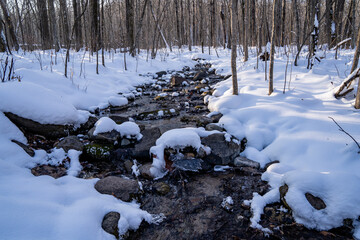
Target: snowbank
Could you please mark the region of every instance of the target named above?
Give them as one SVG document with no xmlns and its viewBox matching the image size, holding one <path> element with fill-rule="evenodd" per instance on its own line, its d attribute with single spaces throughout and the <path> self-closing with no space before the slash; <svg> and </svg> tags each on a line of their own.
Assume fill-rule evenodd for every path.
<svg viewBox="0 0 360 240">
<path fill-rule="evenodd" d="M 346 99 L 338 100 L 333 97 L 334 90 L 348 74 L 351 65 L 347 64 L 352 57 L 353 51 L 343 51 L 338 60 L 334 60 L 334 52 L 327 52 L 326 58 L 312 70 L 307 70 L 305 60 L 299 59 L 300 67 L 292 67 L 290 87 L 286 86 L 286 94 L 282 93 L 286 63 L 286 59 L 278 55 L 275 59 L 274 84 L 275 90 L 271 97 L 267 95 L 268 82 L 264 82 L 264 62 L 259 62 L 259 70 L 254 70 L 256 59 L 252 58 L 246 64 L 239 62 L 238 67 L 239 96 L 232 96 L 232 86 L 231 79 L 218 83 L 213 95 L 207 99 L 211 111 L 221 112 L 223 116 L 219 121 L 228 132 L 239 139 L 246 137 L 248 141 L 246 149 L 242 155 L 259 162 L 263 168 L 270 161 L 279 160 L 281 164 L 277 164 L 267 170 L 262 176 L 263 180 L 267 180 L 273 189 L 263 196 L 255 193 L 253 199 L 246 203 L 251 204 L 253 215 L 251 221 L 253 226 L 268 232 L 258 224 L 264 207 L 268 204 L 280 201 L 280 197 L 278 188 L 284 184 L 290 186 L 285 198 L 288 204 L 293 210 L 293 215 L 297 222 L 301 223 L 310 228 L 325 230 L 342 225 L 342 220 L 346 218 L 354 219 L 355 237 L 360 238 L 360 225 L 357 219 L 360 215 L 360 187 L 360 159 L 359 150 L 348 136 L 339 131 L 337 127 L 328 117 L 332 117 L 347 131 L 356 139 L 360 141 L 360 131 L 359 124 L 360 112 L 353 108 L 354 99 Z M 320 210 L 314 209 L 304 197 L 307 192 L 322 199 L 326 204 L 327 208 Z M 213 67 L 223 74 L 231 74 L 230 58 L 219 61 L 213 61 Z M 289 84 L 290 72 L 289 65 L 287 79 Z M 324 54 L 319 51 L 318 55 Z M 278 49 L 280 53 L 284 50 Z"/>
<path fill-rule="evenodd" d="M 0 85 L 0 111 L 5 112 L 10 112 L 24 118 L 33 120 L 43 124 L 57 124 L 64 125 L 69 124 L 78 125 L 87 121 L 89 114 L 88 112 L 76 110 L 74 106 L 54 91 L 33 83 L 23 82 L 7 82 Z"/>
</svg>

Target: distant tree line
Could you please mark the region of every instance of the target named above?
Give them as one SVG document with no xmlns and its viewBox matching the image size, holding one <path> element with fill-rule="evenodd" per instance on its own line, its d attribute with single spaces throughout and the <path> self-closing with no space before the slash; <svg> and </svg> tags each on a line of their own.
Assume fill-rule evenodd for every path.
<svg viewBox="0 0 360 240">
<path fill-rule="evenodd" d="M 152 57 L 156 56 L 158 49 L 166 47 L 170 50 L 175 46 L 179 47 L 186 46 L 191 50 L 192 46 L 202 46 L 203 52 L 211 51 L 211 47 L 231 48 L 232 41 L 241 46 L 240 53 L 244 55 L 244 60 L 248 59 L 248 47 L 256 45 L 259 49 L 271 41 L 273 11 L 275 14 L 275 25 L 274 42 L 275 46 L 282 46 L 290 44 L 296 45 L 299 51 L 303 45 L 311 45 L 311 36 L 315 18 L 318 20 L 318 44 L 326 44 L 330 47 L 334 47 L 344 39 L 351 38 L 348 44 L 354 47 L 358 28 L 359 8 L 358 0 L 278 0 L 275 6 L 271 0 L 237 0 L 234 12 L 235 16 L 233 34 L 231 30 L 231 22 L 232 0 L 77 0 L 0 0 L 2 13 L 0 28 L 1 33 L 0 50 L 16 50 L 20 47 L 25 50 L 48 49 L 72 48 L 78 51 L 83 47 L 94 52 L 100 49 L 121 49 L 129 52 L 132 56 L 136 55 L 139 49 L 147 49 Z"/>
</svg>

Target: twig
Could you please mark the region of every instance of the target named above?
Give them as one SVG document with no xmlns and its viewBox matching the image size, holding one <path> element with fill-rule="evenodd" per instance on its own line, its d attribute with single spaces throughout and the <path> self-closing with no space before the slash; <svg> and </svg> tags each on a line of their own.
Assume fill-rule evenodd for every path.
<svg viewBox="0 0 360 240">
<path fill-rule="evenodd" d="M 334 123 L 338 126 L 340 131 L 345 133 L 347 135 L 355 142 L 359 149 L 360 149 L 360 147 L 359 143 L 355 140 L 353 136 L 352 136 L 341 127 L 332 117 L 328 117 L 332 120 L 333 120 Z M 360 152 L 360 151 L 358 152 L 359 154 Z"/>
</svg>

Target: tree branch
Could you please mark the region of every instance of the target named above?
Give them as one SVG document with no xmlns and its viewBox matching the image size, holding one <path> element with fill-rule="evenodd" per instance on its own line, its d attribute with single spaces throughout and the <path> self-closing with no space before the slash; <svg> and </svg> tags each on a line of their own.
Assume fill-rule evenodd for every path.
<svg viewBox="0 0 360 240">
<path fill-rule="evenodd" d="M 340 131 L 345 133 L 347 135 L 355 142 L 359 149 L 360 149 L 360 147 L 359 143 L 355 140 L 353 136 L 352 136 L 341 127 L 334 119 L 335 118 L 329 117 L 339 128 Z M 360 151 L 358 152 L 359 154 L 360 152 Z"/>
</svg>

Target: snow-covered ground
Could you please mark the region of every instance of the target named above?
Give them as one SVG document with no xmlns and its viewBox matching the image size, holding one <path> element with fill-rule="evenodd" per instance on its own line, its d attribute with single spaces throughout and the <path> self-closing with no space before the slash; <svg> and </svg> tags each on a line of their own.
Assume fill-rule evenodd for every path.
<svg viewBox="0 0 360 240">
<path fill-rule="evenodd" d="M 35 157 L 30 157 L 17 145 L 10 141 L 14 139 L 23 143 L 27 141 L 20 130 L 6 118 L 2 112 L 11 111 L 22 116 L 44 123 L 67 124 L 78 124 L 84 122 L 89 115 L 88 111 L 109 106 L 126 104 L 126 100 L 117 93 L 128 94 L 139 84 L 151 82 L 152 78 L 138 75 L 170 69 L 180 69 L 184 66 L 192 66 L 196 63 L 190 58 L 202 57 L 210 61 L 220 74 L 230 74 L 230 51 L 218 49 L 219 58 L 213 51 L 211 56 L 199 53 L 199 49 L 195 48 L 194 52 L 178 51 L 165 55 L 162 51 L 156 60 L 147 59 L 146 52 L 142 52 L 138 58 L 127 57 L 127 71 L 124 70 L 123 54 L 106 54 L 106 67 L 100 66 L 100 75 L 95 74 L 95 57 L 91 57 L 86 53 L 72 53 L 69 65 L 69 78 L 63 77 L 64 55 L 58 54 L 56 66 L 51 64 L 56 58 L 49 53 L 15 53 L 15 72 L 22 77 L 21 82 L 0 83 L 0 239 L 111 239 L 115 238 L 101 230 L 101 219 L 108 211 L 118 211 L 121 215 L 119 230 L 136 229 L 142 220 L 152 221 L 151 215 L 140 209 L 137 203 L 125 203 L 111 196 L 99 194 L 93 187 L 97 179 L 85 180 L 74 177 L 78 167 L 76 152 L 69 153 L 73 168 L 69 175 L 55 180 L 48 176 L 34 177 L 28 168 L 47 159 L 43 151 L 36 151 Z M 253 50 L 249 61 L 245 63 L 238 59 L 239 96 L 231 96 L 231 78 L 218 84 L 212 97 L 207 98 L 210 110 L 220 112 L 224 115 L 220 120 L 226 130 L 239 139 L 247 138 L 248 146 L 243 155 L 264 165 L 270 161 L 279 160 L 280 164 L 273 164 L 263 175 L 263 179 L 268 181 L 273 189 L 263 197 L 255 193 L 253 198 L 248 201 L 253 211 L 252 226 L 262 228 L 258 223 L 264 205 L 281 200 L 277 188 L 286 183 L 290 188 L 285 198 L 297 221 L 311 228 L 327 229 L 341 225 L 344 218 L 356 219 L 360 214 L 360 158 L 356 144 L 327 117 L 332 117 L 356 139 L 360 141 L 359 112 L 353 108 L 354 100 L 338 100 L 333 97 L 334 90 L 350 72 L 353 51 L 341 51 L 339 58 L 335 61 L 333 52 L 318 52 L 319 56 L 326 57 L 311 70 L 306 69 L 305 52 L 297 67 L 288 66 L 287 80 L 292 84 L 283 91 L 286 57 L 280 48 L 275 59 L 274 85 L 275 90 L 271 97 L 267 95 L 267 83 L 264 79 L 264 62 L 260 62 L 257 70 Z M 314 210 L 305 198 L 306 191 L 323 199 L 327 207 L 321 210 Z M 353 236 L 360 239 L 360 224 L 355 220 L 357 229 Z M 164 147 L 167 143 L 162 140 L 158 145 Z"/>
</svg>

